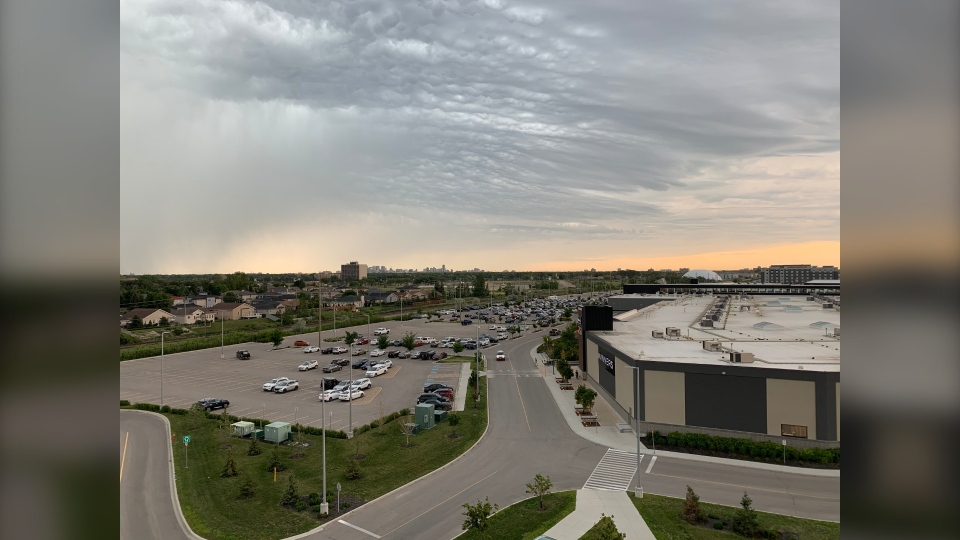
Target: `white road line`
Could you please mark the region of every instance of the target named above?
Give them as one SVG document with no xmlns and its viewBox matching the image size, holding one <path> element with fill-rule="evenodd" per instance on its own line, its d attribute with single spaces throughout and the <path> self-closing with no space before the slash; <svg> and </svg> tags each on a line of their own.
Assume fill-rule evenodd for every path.
<svg viewBox="0 0 960 540">
<path fill-rule="evenodd" d="M 637 471 L 637 454 L 613 449 L 608 449 L 583 486 L 584 489 L 610 490 L 620 491 L 628 489 L 629 485 Z"/>
<path fill-rule="evenodd" d="M 650 473 L 651 469 L 653 468 L 654 464 L 657 459 L 657 456 L 653 456 L 645 471 L 645 473 Z"/>
<path fill-rule="evenodd" d="M 338 520 L 338 522 L 359 531 L 364 533 L 377 539 L 382 537 L 376 534 L 369 531 L 347 522 L 343 520 Z"/>
</svg>

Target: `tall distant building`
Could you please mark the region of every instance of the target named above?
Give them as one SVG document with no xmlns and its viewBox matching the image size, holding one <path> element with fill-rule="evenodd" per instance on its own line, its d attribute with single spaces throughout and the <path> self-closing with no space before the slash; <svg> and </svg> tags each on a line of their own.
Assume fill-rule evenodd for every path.
<svg viewBox="0 0 960 540">
<path fill-rule="evenodd" d="M 801 264 L 799 265 L 772 265 L 767 268 L 761 268 L 760 272 L 762 283 L 801 284 L 811 280 L 840 280 L 840 274 L 839 268 L 832 266 L 817 267 L 807 264 Z"/>
<path fill-rule="evenodd" d="M 367 277 L 367 265 L 358 263 L 357 261 L 351 261 L 350 263 L 341 265 L 341 279 L 344 281 L 358 281 Z"/>
</svg>

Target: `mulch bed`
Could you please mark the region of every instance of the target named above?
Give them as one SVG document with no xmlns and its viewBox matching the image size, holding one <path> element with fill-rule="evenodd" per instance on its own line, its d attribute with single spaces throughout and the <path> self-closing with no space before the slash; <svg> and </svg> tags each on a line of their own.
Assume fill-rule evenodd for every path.
<svg viewBox="0 0 960 540">
<path fill-rule="evenodd" d="M 764 463 L 779 464 L 783 464 L 782 460 L 778 459 L 753 459 L 737 454 L 684 447 L 674 447 L 669 445 L 657 444 L 656 449 L 681 453 L 700 455 L 745 461 L 752 461 Z M 823 469 L 830 470 L 840 470 L 840 464 L 825 464 L 792 460 L 787 460 L 786 465 L 801 468 Z M 648 445 L 644 442 L 652 451 L 652 445 Z"/>
</svg>

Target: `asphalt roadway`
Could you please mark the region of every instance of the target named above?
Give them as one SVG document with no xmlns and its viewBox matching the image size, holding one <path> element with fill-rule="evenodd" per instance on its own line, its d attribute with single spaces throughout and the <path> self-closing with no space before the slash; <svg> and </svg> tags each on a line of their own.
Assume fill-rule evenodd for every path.
<svg viewBox="0 0 960 540">
<path fill-rule="evenodd" d="M 325 539 L 414 538 L 447 539 L 461 533 L 462 504 L 488 497 L 502 507 L 527 497 L 525 486 L 537 472 L 551 477 L 555 491 L 582 488 L 607 449 L 583 439 L 569 429 L 546 385 L 548 381 L 538 376 L 528 353 L 543 335 L 538 333 L 498 345 L 509 354 L 506 362 L 489 361 L 488 369 L 494 373 L 488 383 L 490 414 L 488 431 L 475 448 L 445 468 L 376 501 L 359 507 L 341 520 L 327 524 L 323 530 L 301 535 L 297 538 Z M 840 502 L 840 479 L 769 471 L 722 464 L 661 457 L 648 469 L 649 455 L 641 465 L 643 486 L 646 492 L 682 497 L 689 483 L 705 501 L 736 506 L 745 490 L 750 493 L 758 510 L 839 522 Z M 130 432 L 121 487 L 121 539 L 187 538 L 173 513 L 166 453 L 165 433 L 162 420 L 143 420 L 143 413 L 121 411 L 121 437 Z M 133 469 L 151 469 L 150 473 L 137 471 Z"/>
</svg>

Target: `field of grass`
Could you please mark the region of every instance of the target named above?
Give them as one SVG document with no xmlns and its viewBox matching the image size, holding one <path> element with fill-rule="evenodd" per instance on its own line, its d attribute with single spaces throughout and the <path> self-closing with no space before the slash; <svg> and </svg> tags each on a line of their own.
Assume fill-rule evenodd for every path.
<svg viewBox="0 0 960 540">
<path fill-rule="evenodd" d="M 566 492 L 550 493 L 544 497 L 544 510 L 539 510 L 539 500 L 535 497 L 520 502 L 502 510 L 490 518 L 489 527 L 487 531 L 487 537 L 499 540 L 531 540 L 544 533 L 569 514 L 575 510 L 576 502 L 576 491 L 564 491 Z M 457 537 L 457 540 L 478 540 L 482 537 L 473 529 Z"/>
<path fill-rule="evenodd" d="M 321 492 L 321 437 L 302 435 L 309 446 L 302 448 L 287 444 L 280 445 L 280 454 L 288 469 L 277 473 L 276 483 L 269 467 L 275 446 L 270 443 L 260 442 L 262 454 L 248 457 L 249 440 L 228 437 L 221 432 L 217 420 L 196 420 L 189 415 L 168 415 L 176 442 L 173 446 L 179 498 L 184 515 L 196 534 L 212 540 L 278 539 L 307 531 L 322 523 L 315 506 L 301 511 L 281 506 L 280 501 L 287 488 L 289 476 L 294 478 L 301 496 Z M 328 500 L 331 513 L 336 512 L 336 482 L 342 483 L 341 501 L 354 507 L 362 501 L 370 501 L 451 461 L 472 446 L 484 432 L 487 423 L 485 380 L 481 379 L 481 405 L 459 413 L 461 421 L 456 430 L 459 437 L 451 439 L 452 428 L 445 422 L 430 430 L 411 436 L 409 448 L 398 420 L 367 431 L 349 440 L 326 438 Z M 347 479 L 346 474 L 353 455 L 359 453 L 365 455 L 359 462 L 363 477 L 356 480 Z M 219 477 L 230 455 L 234 458 L 240 475 L 229 478 Z M 254 495 L 247 499 L 237 498 L 243 481 L 251 481 Z M 185 466 L 185 448 L 180 441 L 183 435 L 190 435 L 192 440 L 189 446 L 189 470 Z M 342 513 L 351 510 L 342 505 Z M 294 433 L 293 442 L 300 438 Z"/>
<path fill-rule="evenodd" d="M 630 497 L 654 535 L 659 540 L 734 540 L 742 537 L 731 532 L 729 526 L 737 509 L 729 507 L 700 502 L 701 507 L 708 515 L 711 523 L 706 526 L 691 525 L 681 518 L 681 510 L 685 500 L 648 494 L 641 499 L 636 499 L 631 492 Z M 774 514 L 757 512 L 760 524 L 764 529 L 792 533 L 800 540 L 840 540 L 840 527 L 838 523 L 824 522 Z M 711 524 L 715 522 L 727 523 L 723 530 L 713 529 Z"/>
</svg>

